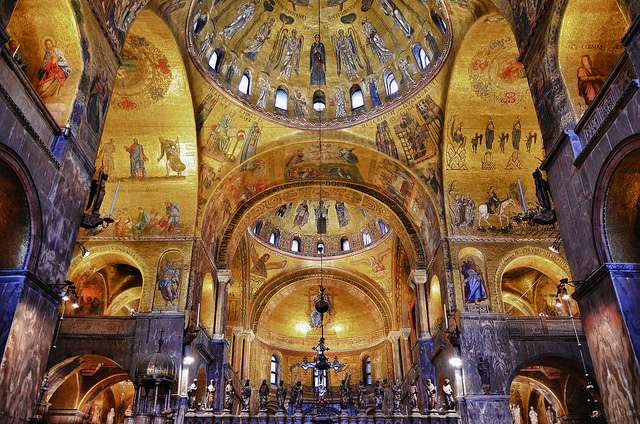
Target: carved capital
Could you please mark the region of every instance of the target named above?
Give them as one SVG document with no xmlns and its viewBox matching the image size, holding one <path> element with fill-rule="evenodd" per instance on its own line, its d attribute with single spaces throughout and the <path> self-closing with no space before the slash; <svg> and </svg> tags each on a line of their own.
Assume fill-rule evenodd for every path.
<svg viewBox="0 0 640 424">
<path fill-rule="evenodd" d="M 397 330 L 393 330 L 388 333 L 387 338 L 391 343 L 393 343 L 397 342 L 402 335 L 402 331 Z"/>
<path fill-rule="evenodd" d="M 412 270 L 410 277 L 411 279 L 416 285 L 421 284 L 426 284 L 428 276 L 427 273 L 428 272 L 424 269 L 418 269 L 416 270 Z"/>
<path fill-rule="evenodd" d="M 243 335 L 246 341 L 250 343 L 256 338 L 255 333 L 251 330 L 245 330 L 243 333 Z"/>
<path fill-rule="evenodd" d="M 220 269 L 218 270 L 217 271 L 217 278 L 218 284 L 223 285 L 232 284 L 232 282 L 231 273 L 229 269 Z"/>
</svg>

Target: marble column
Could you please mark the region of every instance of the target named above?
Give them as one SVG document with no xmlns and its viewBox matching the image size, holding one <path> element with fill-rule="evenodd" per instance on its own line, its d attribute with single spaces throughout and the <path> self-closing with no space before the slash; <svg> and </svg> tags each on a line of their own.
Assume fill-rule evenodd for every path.
<svg viewBox="0 0 640 424">
<path fill-rule="evenodd" d="M 252 330 L 247 330 L 243 333 L 244 341 L 244 348 L 242 354 L 242 373 L 241 377 L 243 381 L 249 377 L 249 372 L 251 360 L 251 349 L 252 343 L 255 339 L 255 335 Z"/>
<path fill-rule="evenodd" d="M 57 322 L 59 300 L 55 294 L 45 285 L 28 272 L 17 272 L 13 270 L 0 270 L 0 343 L 0 352 L 2 359 L 0 369 L 0 422 L 9 424 L 28 421 L 37 402 L 39 387 L 45 373 L 50 348 Z"/>
<path fill-rule="evenodd" d="M 216 314 L 214 322 L 214 333 L 213 338 L 219 339 L 223 339 L 225 333 L 226 311 L 228 292 L 228 288 L 232 282 L 230 270 L 225 269 L 217 270 L 217 284 L 218 284 L 216 292 Z"/>
<path fill-rule="evenodd" d="M 579 302 L 583 328 L 608 421 L 617 424 L 640 424 L 640 307 L 640 264 L 609 263 L 603 265 L 578 287 L 573 296 Z"/>
<path fill-rule="evenodd" d="M 404 375 L 406 376 L 408 372 L 412 366 L 412 356 L 410 340 L 411 328 L 402 328 L 401 331 L 400 343 L 401 345 L 401 357 L 403 365 Z"/>
<path fill-rule="evenodd" d="M 422 339 L 431 337 L 429 326 L 428 313 L 428 309 L 426 293 L 427 274 L 426 270 L 413 270 L 411 274 L 411 280 L 415 286 L 417 304 L 418 320 L 418 338 Z"/>
<path fill-rule="evenodd" d="M 399 347 L 399 341 L 402 335 L 401 331 L 390 331 L 387 336 L 387 338 L 391 345 L 393 362 L 393 366 L 394 374 L 393 378 L 402 378 L 401 363 L 402 359 L 401 354 Z M 388 377 L 391 378 L 391 376 Z"/>
</svg>

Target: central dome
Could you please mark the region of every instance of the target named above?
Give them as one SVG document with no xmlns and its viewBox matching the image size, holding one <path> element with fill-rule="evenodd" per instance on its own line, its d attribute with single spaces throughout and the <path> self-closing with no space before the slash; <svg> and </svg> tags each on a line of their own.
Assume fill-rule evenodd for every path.
<svg viewBox="0 0 640 424">
<path fill-rule="evenodd" d="M 342 128 L 354 125 L 393 108 L 428 84 L 437 73 L 448 53 L 451 43 L 450 21 L 444 4 L 434 0 L 410 1 L 390 0 L 236 0 L 225 2 L 210 0 L 194 0 L 191 7 L 187 37 L 189 50 L 194 62 L 207 80 L 243 105 L 276 122 L 299 128 Z"/>
</svg>

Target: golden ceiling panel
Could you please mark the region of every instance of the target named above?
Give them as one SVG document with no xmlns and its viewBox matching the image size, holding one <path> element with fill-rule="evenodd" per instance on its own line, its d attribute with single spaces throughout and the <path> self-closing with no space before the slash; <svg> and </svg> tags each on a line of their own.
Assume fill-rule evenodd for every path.
<svg viewBox="0 0 640 424">
<path fill-rule="evenodd" d="M 207 81 L 225 93 L 237 103 L 272 121 L 299 128 L 343 128 L 355 125 L 394 108 L 429 84 L 446 59 L 452 43 L 452 32 L 447 7 L 442 1 L 409 2 L 397 0 L 384 0 L 377 2 L 354 0 L 273 0 L 262 2 L 255 0 L 241 0 L 222 2 L 192 1 L 186 32 L 188 48 L 195 64 Z M 321 102 L 323 108 L 315 108 Z"/>
</svg>

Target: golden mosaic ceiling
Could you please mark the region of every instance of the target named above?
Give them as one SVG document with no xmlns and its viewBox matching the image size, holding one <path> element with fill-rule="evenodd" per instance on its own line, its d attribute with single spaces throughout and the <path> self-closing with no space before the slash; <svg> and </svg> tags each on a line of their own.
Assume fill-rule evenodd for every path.
<svg viewBox="0 0 640 424">
<path fill-rule="evenodd" d="M 260 217 L 250 229 L 252 235 L 267 244 L 280 250 L 302 256 L 319 257 L 318 243 L 322 243 L 324 257 L 352 254 L 374 246 L 391 232 L 388 224 L 373 211 L 359 204 L 349 202 L 338 196 L 325 196 L 320 204 L 319 197 L 303 199 L 284 203 Z"/>
<path fill-rule="evenodd" d="M 297 128 L 345 128 L 367 120 L 393 108 L 425 87 L 438 72 L 449 51 L 452 40 L 449 15 L 443 2 L 435 0 L 408 1 L 399 0 L 268 0 L 261 2 L 254 0 L 198 0 L 192 2 L 187 29 L 187 42 L 193 61 L 207 80 L 244 106 L 273 121 Z M 275 104 L 280 89 L 286 91 L 284 102 Z M 323 99 L 324 111 L 320 114 L 315 107 L 318 99 Z"/>
</svg>

